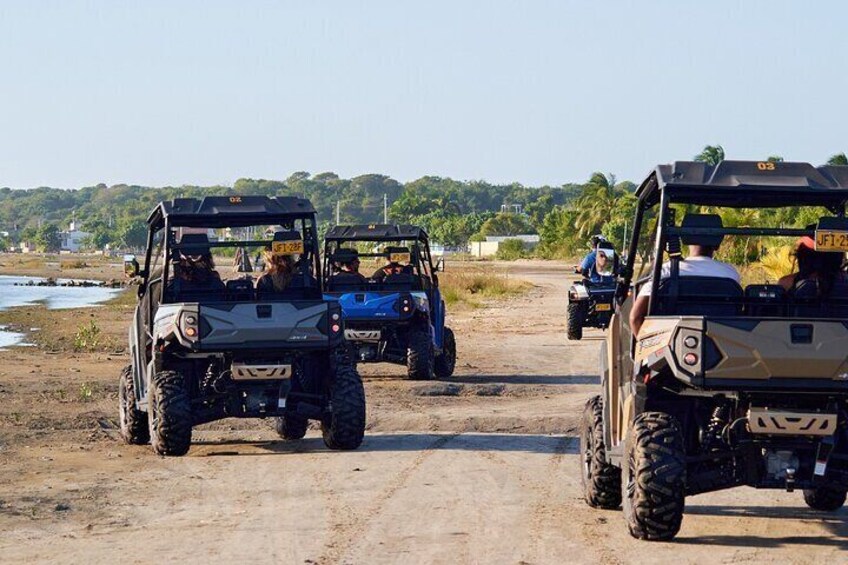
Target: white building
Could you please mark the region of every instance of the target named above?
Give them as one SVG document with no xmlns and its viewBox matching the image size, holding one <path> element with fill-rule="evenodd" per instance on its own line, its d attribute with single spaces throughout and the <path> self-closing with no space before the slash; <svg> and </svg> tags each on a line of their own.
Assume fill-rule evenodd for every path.
<svg viewBox="0 0 848 565">
<path fill-rule="evenodd" d="M 72 220 L 68 230 L 60 232 L 60 247 L 61 251 L 78 252 L 83 244 L 84 240 L 92 234 L 77 229 L 76 222 Z"/>
<path fill-rule="evenodd" d="M 486 241 L 480 242 L 470 242 L 470 251 L 473 256 L 478 257 L 486 257 L 496 255 L 502 242 L 509 240 L 521 240 L 525 249 L 531 249 L 537 245 L 540 241 L 540 236 L 537 234 L 520 234 L 511 236 L 486 236 Z"/>
</svg>

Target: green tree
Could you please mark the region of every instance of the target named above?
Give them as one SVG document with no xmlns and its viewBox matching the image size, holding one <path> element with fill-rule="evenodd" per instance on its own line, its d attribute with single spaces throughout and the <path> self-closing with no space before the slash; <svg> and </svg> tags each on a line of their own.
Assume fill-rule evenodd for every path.
<svg viewBox="0 0 848 565">
<path fill-rule="evenodd" d="M 139 249 L 145 247 L 147 240 L 147 226 L 145 222 L 139 219 L 132 219 L 127 221 L 122 222 L 119 228 L 118 233 L 119 240 L 127 247 L 131 249 Z"/>
<path fill-rule="evenodd" d="M 597 172 L 592 175 L 589 181 L 584 187 L 583 191 L 574 204 L 578 212 L 574 225 L 584 237 L 600 232 L 605 224 L 609 221 L 616 206 L 617 201 L 625 194 L 624 190 L 615 186 L 615 176 Z"/>
<path fill-rule="evenodd" d="M 844 152 L 833 155 L 827 160 L 827 165 L 844 166 L 848 166 L 848 157 Z"/>
<path fill-rule="evenodd" d="M 487 236 L 510 236 L 535 233 L 535 230 L 524 215 L 512 213 L 499 213 L 484 222 L 480 229 L 480 234 Z"/>
<path fill-rule="evenodd" d="M 784 162 L 784 158 L 782 156 L 772 155 L 767 158 L 767 162 L 775 163 L 779 163 Z"/>
<path fill-rule="evenodd" d="M 45 223 L 38 230 L 35 237 L 35 243 L 38 249 L 43 252 L 59 252 L 61 245 L 60 229 L 55 224 L 49 223 Z"/>
<path fill-rule="evenodd" d="M 716 165 L 725 159 L 725 151 L 721 145 L 714 145 L 716 146 L 707 145 L 699 154 L 694 157 L 694 160 L 698 162 L 703 162 L 709 165 Z"/>
</svg>

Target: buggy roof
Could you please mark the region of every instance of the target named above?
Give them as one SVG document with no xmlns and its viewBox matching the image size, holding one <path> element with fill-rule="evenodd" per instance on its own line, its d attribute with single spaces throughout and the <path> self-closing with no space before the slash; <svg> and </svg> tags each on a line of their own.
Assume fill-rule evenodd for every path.
<svg viewBox="0 0 848 565">
<path fill-rule="evenodd" d="M 331 228 L 325 236 L 325 240 L 340 241 L 390 241 L 413 240 L 422 240 L 426 241 L 428 237 L 426 231 L 418 226 L 408 225 L 372 224 L 368 225 L 341 225 Z"/>
<path fill-rule="evenodd" d="M 815 167 L 809 163 L 791 162 L 723 161 L 714 166 L 699 162 L 678 161 L 673 164 L 658 165 L 636 190 L 636 196 L 648 206 L 656 205 L 662 192 L 666 192 L 671 202 L 741 208 L 756 208 L 794 206 L 824 206 L 834 211 L 841 211 L 848 200 L 848 166 L 825 166 Z"/>
<path fill-rule="evenodd" d="M 169 201 L 163 201 L 154 208 L 147 221 L 151 228 L 156 229 L 163 227 L 166 220 L 173 226 L 202 227 L 238 227 L 267 224 L 280 224 L 295 219 L 308 217 L 315 214 L 315 210 L 310 201 L 302 198 L 285 196 L 279 197 L 229 195 L 231 196 L 208 196 L 201 199 L 189 198 L 179 198 Z"/>
</svg>

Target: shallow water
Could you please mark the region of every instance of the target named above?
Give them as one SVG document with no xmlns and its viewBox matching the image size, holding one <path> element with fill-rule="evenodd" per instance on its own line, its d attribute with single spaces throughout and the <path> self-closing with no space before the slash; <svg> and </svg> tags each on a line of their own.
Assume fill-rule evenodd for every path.
<svg viewBox="0 0 848 565">
<path fill-rule="evenodd" d="M 0 275 L 0 310 L 37 303 L 44 303 L 48 309 L 56 309 L 77 308 L 95 306 L 111 298 L 121 290 L 95 287 L 62 287 L 14 286 L 18 284 L 25 284 L 31 281 L 38 282 L 45 279 L 31 277 L 11 276 Z M 68 279 L 58 279 L 59 282 L 68 282 Z"/>
<path fill-rule="evenodd" d="M 30 281 L 37 282 L 44 280 L 43 278 L 0 275 L 0 310 L 4 310 L 14 307 L 42 303 L 49 309 L 61 309 L 91 307 L 96 306 L 108 300 L 122 290 L 114 289 L 94 287 L 60 287 L 16 286 L 16 284 L 25 284 Z M 7 331 L 0 327 L 0 348 L 6 347 L 20 343 L 25 336 L 23 334 Z M 59 279 L 59 282 L 67 282 L 67 279 Z"/>
</svg>

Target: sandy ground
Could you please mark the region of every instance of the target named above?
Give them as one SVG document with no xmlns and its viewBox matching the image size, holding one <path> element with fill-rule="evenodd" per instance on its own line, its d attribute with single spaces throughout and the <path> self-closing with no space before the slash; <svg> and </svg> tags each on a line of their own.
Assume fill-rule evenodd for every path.
<svg viewBox="0 0 848 565">
<path fill-rule="evenodd" d="M 825 516 L 807 510 L 799 493 L 739 489 L 690 498 L 680 537 L 673 543 L 640 542 L 629 538 L 620 512 L 589 509 L 580 497 L 576 429 L 583 403 L 598 387 L 596 363 L 601 334 L 591 331 L 581 343 L 567 343 L 564 337 L 564 294 L 567 282 L 564 265 L 524 262 L 510 268 L 537 286 L 524 297 L 452 314 L 460 358 L 456 376 L 445 382 L 413 383 L 402 380 L 399 368 L 381 364 L 363 367 L 369 404 L 368 433 L 362 448 L 354 452 L 328 452 L 315 429 L 301 442 L 288 443 L 278 440 L 267 422 L 227 420 L 198 430 L 188 457 L 171 459 L 155 457 L 148 448 L 122 445 L 116 431 L 117 373 L 126 361 L 119 338 L 95 353 L 74 353 L 57 340 L 62 328 L 91 316 L 91 311 L 55 313 L 26 309 L 45 332 L 37 348 L 15 348 L 0 354 L 0 558 L 1 562 L 148 563 L 153 561 L 291 563 L 628 563 L 845 562 L 848 548 L 848 510 Z M 110 339 L 120 335 L 130 307 L 125 301 L 98 310 L 95 316 Z"/>
</svg>

